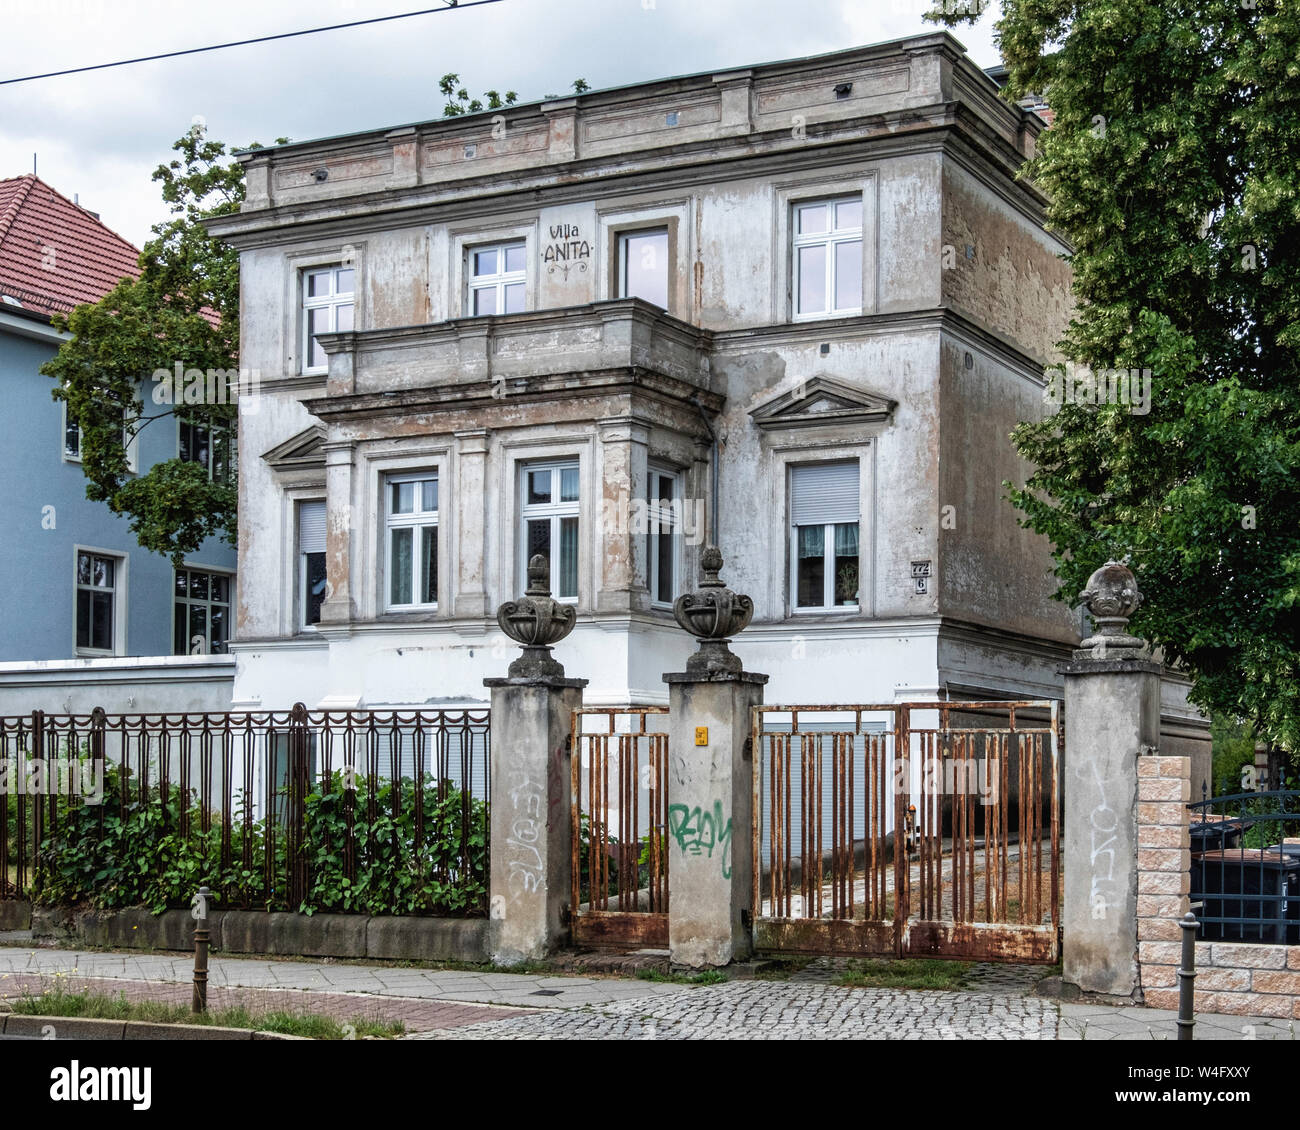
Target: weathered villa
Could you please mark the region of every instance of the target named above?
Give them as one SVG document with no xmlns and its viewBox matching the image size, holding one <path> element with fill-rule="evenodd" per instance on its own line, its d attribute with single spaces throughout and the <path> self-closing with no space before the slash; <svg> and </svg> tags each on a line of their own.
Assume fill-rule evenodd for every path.
<svg viewBox="0 0 1300 1130">
<path fill-rule="evenodd" d="M 483 678 L 502 675 L 514 651 L 495 623 L 496 605 L 523 592 L 528 557 L 545 554 L 555 597 L 575 604 L 578 626 L 555 652 L 571 674 L 589 679 L 587 705 L 667 703 L 661 673 L 681 670 L 695 642 L 673 623 L 671 601 L 695 583 L 701 546 L 717 542 L 727 585 L 754 598 L 754 622 L 733 645 L 748 669 L 771 675 L 769 699 L 789 703 L 1060 697 L 1059 667 L 1079 640 L 1079 616 L 1053 600 L 1047 544 L 1018 525 L 1002 483 L 1025 475 L 1007 437 L 1016 422 L 1044 412 L 1044 367 L 1071 314 L 1070 274 L 1062 242 L 1044 227 L 1042 195 L 1014 175 L 1047 125 L 1036 113 L 1008 102 L 950 34 L 938 33 L 815 57 L 682 77 L 244 154 L 248 195 L 240 213 L 208 223 L 242 253 L 242 367 L 260 373 L 260 396 L 239 417 L 240 523 L 235 704 L 338 706 L 486 701 Z M 1162 751 L 1208 757 L 1207 730 L 1172 673 L 1163 680 Z"/>
</svg>

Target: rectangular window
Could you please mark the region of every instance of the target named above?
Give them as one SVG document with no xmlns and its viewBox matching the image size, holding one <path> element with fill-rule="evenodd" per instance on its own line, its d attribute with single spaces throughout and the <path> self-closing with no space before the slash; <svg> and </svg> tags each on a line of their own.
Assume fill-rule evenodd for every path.
<svg viewBox="0 0 1300 1130">
<path fill-rule="evenodd" d="M 231 588 L 231 578 L 229 574 L 190 569 L 180 569 L 175 572 L 174 610 L 174 654 L 224 654 L 229 637 Z"/>
<path fill-rule="evenodd" d="M 854 462 L 792 467 L 790 483 L 792 588 L 796 609 L 826 609 L 858 607 L 860 582 L 859 533 L 860 511 L 858 463 Z"/>
<path fill-rule="evenodd" d="M 549 561 L 551 592 L 557 600 L 576 600 L 578 595 L 579 527 L 579 463 L 573 461 L 528 465 L 522 468 L 521 515 L 523 538 L 522 583 L 527 585 L 527 564 L 533 555 L 540 554 Z"/>
<path fill-rule="evenodd" d="M 677 568 L 679 539 L 681 534 L 679 521 L 681 504 L 680 479 L 675 473 L 651 467 L 648 476 L 648 527 L 646 535 L 647 547 L 647 580 L 652 604 L 671 605 L 677 595 Z"/>
<path fill-rule="evenodd" d="M 394 611 L 436 607 L 438 587 L 438 479 L 436 474 L 426 472 L 421 474 L 390 476 L 385 479 L 386 500 L 387 568 L 387 608 Z"/>
<path fill-rule="evenodd" d="M 327 356 L 317 340 L 318 335 L 335 332 L 345 332 L 354 329 L 355 271 L 351 266 L 332 266 L 304 271 L 302 280 L 303 330 L 302 372 L 307 373 L 322 373 L 327 371 Z"/>
<path fill-rule="evenodd" d="M 179 458 L 184 461 L 198 463 L 204 467 L 211 481 L 233 485 L 236 475 L 235 448 L 229 427 L 223 423 L 212 421 L 191 421 L 181 417 L 179 421 Z"/>
<path fill-rule="evenodd" d="M 523 312 L 525 308 L 526 266 L 525 241 L 519 241 L 468 249 L 468 315 L 513 314 Z"/>
<path fill-rule="evenodd" d="M 62 410 L 63 456 L 65 460 L 80 462 L 82 458 L 81 447 L 81 433 L 79 424 L 69 412 L 67 402 L 61 402 Z M 134 472 L 136 468 L 136 449 L 133 437 L 129 433 L 126 426 L 125 412 L 123 414 L 123 426 L 122 441 L 126 452 L 128 469 Z"/>
<path fill-rule="evenodd" d="M 315 625 L 319 622 L 321 606 L 325 598 L 326 580 L 326 505 L 324 501 L 305 501 L 298 504 L 298 536 L 300 627 Z"/>
<path fill-rule="evenodd" d="M 638 297 L 666 309 L 668 305 L 668 228 L 656 228 L 625 233 L 619 236 L 619 298 Z"/>
<path fill-rule="evenodd" d="M 76 576 L 76 646 L 79 651 L 113 654 L 116 650 L 118 619 L 121 614 L 119 606 L 122 578 L 122 558 L 88 551 L 79 551 L 77 555 Z"/>
<path fill-rule="evenodd" d="M 793 207 L 793 262 L 794 314 L 799 317 L 860 314 L 862 306 L 862 263 L 863 215 L 862 198 L 857 196 L 798 204 Z"/>
</svg>

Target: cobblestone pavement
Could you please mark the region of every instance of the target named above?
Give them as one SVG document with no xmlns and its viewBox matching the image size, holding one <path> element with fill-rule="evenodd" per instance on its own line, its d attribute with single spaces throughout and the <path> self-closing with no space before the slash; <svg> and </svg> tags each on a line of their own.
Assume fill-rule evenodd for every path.
<svg viewBox="0 0 1300 1130">
<path fill-rule="evenodd" d="M 842 988 L 811 983 L 746 981 L 697 988 L 686 994 L 532 1015 L 422 1034 L 418 1039 L 720 1039 L 741 1040 L 858 1039 L 1054 1039 L 1059 1021 L 1054 1001 L 978 993 Z"/>
</svg>

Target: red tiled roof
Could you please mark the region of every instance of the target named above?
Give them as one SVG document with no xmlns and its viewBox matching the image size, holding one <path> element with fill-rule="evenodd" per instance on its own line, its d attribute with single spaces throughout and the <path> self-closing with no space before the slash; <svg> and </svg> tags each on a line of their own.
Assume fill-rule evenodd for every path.
<svg viewBox="0 0 1300 1130">
<path fill-rule="evenodd" d="M 75 305 L 99 300 L 125 276 L 138 277 L 138 249 L 99 221 L 93 214 L 63 196 L 33 174 L 0 181 L 0 310 L 17 302 L 25 309 L 47 313 L 70 311 Z"/>
</svg>

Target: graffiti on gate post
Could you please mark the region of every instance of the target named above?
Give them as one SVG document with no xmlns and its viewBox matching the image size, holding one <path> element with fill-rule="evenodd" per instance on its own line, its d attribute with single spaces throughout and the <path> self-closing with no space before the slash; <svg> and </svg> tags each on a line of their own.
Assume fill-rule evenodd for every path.
<svg viewBox="0 0 1300 1130">
<path fill-rule="evenodd" d="M 544 888 L 543 864 L 538 842 L 547 817 L 543 790 L 526 772 L 512 769 L 511 776 L 516 779 L 509 792 L 515 817 L 506 844 L 510 850 L 508 883 L 512 890 L 536 893 Z"/>
<path fill-rule="evenodd" d="M 724 818 L 722 801 L 715 799 L 711 810 L 679 804 L 671 804 L 668 809 L 669 830 L 683 854 L 713 858 L 715 851 L 719 852 L 723 879 L 731 878 L 731 860 L 730 853 L 732 822 L 730 817 Z"/>
</svg>

